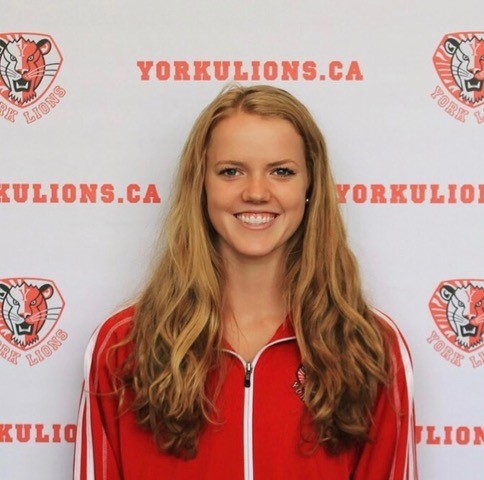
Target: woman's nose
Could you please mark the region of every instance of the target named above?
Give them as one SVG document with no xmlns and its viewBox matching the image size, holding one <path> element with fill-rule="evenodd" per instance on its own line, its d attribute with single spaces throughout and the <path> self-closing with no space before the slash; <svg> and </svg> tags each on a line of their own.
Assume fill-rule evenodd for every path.
<svg viewBox="0 0 484 480">
<path fill-rule="evenodd" d="M 242 199 L 247 202 L 260 203 L 267 202 L 270 198 L 271 195 L 269 185 L 267 179 L 258 176 L 256 177 L 252 177 L 247 179 L 245 187 L 242 193 Z"/>
</svg>

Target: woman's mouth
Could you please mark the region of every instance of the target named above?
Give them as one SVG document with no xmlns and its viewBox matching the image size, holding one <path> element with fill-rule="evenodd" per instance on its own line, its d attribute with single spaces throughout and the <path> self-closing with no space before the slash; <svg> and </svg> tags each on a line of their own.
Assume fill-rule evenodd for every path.
<svg viewBox="0 0 484 480">
<path fill-rule="evenodd" d="M 250 225 L 261 225 L 269 223 L 275 219 L 276 215 L 272 213 L 239 213 L 241 214 L 236 214 L 236 218 L 245 224 Z"/>
</svg>

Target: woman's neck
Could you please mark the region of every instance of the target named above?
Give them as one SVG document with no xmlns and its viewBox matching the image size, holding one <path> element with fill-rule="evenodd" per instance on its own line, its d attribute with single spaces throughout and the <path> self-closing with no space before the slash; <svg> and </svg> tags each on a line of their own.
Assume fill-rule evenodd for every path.
<svg viewBox="0 0 484 480">
<path fill-rule="evenodd" d="M 259 350 L 267 343 L 284 320 L 286 315 L 282 284 L 282 273 L 281 262 L 279 258 L 272 258 L 259 261 L 249 261 L 229 259 L 225 262 L 226 282 L 224 288 L 224 295 L 225 305 L 223 314 L 225 338 L 238 353 L 243 356 L 245 360 L 250 361 Z"/>
</svg>

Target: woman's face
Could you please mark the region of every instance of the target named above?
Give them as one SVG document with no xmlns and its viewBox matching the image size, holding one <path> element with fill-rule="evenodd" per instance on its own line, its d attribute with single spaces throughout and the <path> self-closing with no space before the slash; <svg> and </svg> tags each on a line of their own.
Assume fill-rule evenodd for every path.
<svg viewBox="0 0 484 480">
<path fill-rule="evenodd" d="M 298 228 L 304 215 L 306 194 L 308 187 L 308 174 L 306 165 L 303 140 L 289 121 L 273 117 L 262 117 L 257 115 L 239 112 L 223 120 L 214 128 L 208 148 L 206 174 L 204 183 L 206 192 L 208 213 L 211 222 L 219 237 L 219 250 L 223 258 L 258 259 L 281 255 L 286 243 Z"/>
</svg>

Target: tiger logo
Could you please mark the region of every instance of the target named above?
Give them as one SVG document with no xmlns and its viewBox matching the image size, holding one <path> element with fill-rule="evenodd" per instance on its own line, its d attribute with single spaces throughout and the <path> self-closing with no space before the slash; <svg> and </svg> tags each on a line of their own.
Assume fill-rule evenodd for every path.
<svg viewBox="0 0 484 480">
<path fill-rule="evenodd" d="M 441 42 L 434 55 L 433 61 L 436 69 L 442 81 L 451 94 L 462 103 L 467 106 L 474 108 L 480 106 L 484 101 L 484 32 L 462 32 L 447 35 Z"/>
<path fill-rule="evenodd" d="M 48 302 L 54 294 L 54 287 L 49 283 L 44 283 L 39 286 L 22 281 L 21 283 L 14 285 L 9 285 L 5 283 L 0 283 L 0 299 L 2 303 L 1 309 L 2 319 L 9 332 L 9 341 L 17 347 L 25 350 L 39 342 L 39 334 L 48 320 L 57 320 L 59 313 L 59 307 L 53 307 L 49 308 Z"/>
<path fill-rule="evenodd" d="M 483 79 L 484 81 L 484 38 L 478 38 L 475 36 L 470 39 L 459 41 L 451 37 L 445 43 L 445 49 L 451 57 L 451 69 L 454 80 L 461 90 L 460 96 L 472 103 L 481 102 L 484 98 Z"/>
<path fill-rule="evenodd" d="M 18 107 L 23 108 L 35 102 L 47 89 L 56 75 L 62 59 L 53 41 L 46 36 L 31 34 L 31 38 L 26 34 L 12 34 L 7 36 L 0 35 L 0 94 L 14 105 Z M 52 52 L 52 61 L 47 61 L 47 56 Z M 47 81 L 47 77 L 51 77 L 51 81 Z"/>
<path fill-rule="evenodd" d="M 484 341 L 483 335 L 484 331 L 484 287 L 470 283 L 464 286 L 456 287 L 449 285 L 444 285 L 440 290 L 440 296 L 447 305 L 446 314 L 448 323 L 455 335 L 455 340 L 458 344 L 466 349 L 471 349 L 481 345 Z"/>
</svg>

